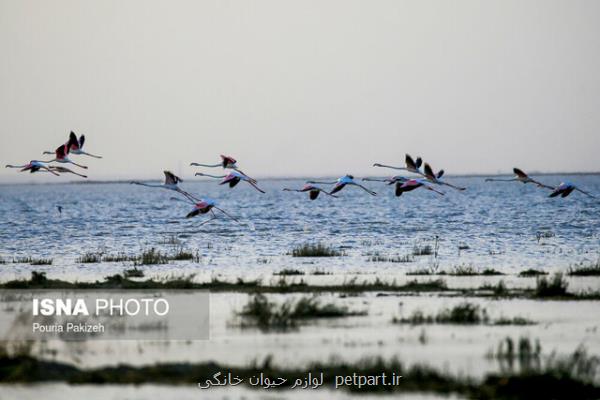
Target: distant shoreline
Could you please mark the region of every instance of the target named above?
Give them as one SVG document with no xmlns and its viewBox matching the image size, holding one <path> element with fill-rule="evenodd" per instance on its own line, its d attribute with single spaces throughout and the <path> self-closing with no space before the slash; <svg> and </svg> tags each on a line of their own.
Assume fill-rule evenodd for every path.
<svg viewBox="0 0 600 400">
<path fill-rule="evenodd" d="M 155 182 L 162 179 L 141 179 L 131 178 L 133 179 L 80 180 L 76 180 L 57 182 L 0 182 L 0 186 L 27 185 L 39 185 L 74 184 L 128 184 L 133 181 L 146 182 Z M 527 172 L 531 176 L 595 176 L 600 175 L 600 171 L 594 172 Z M 282 181 L 320 179 L 337 179 L 338 176 L 300 176 L 296 177 L 258 177 L 257 180 L 268 181 L 273 181 L 277 180 Z M 507 172 L 508 173 L 476 174 L 478 173 L 456 174 L 448 174 L 444 177 L 453 178 L 475 178 L 498 177 L 513 176 L 514 174 Z M 376 177 L 396 175 L 403 175 L 391 173 L 387 174 L 375 174 L 365 175 L 365 177 Z M 197 179 L 190 181 L 185 180 L 184 182 L 208 182 L 211 180 L 205 179 Z"/>
</svg>

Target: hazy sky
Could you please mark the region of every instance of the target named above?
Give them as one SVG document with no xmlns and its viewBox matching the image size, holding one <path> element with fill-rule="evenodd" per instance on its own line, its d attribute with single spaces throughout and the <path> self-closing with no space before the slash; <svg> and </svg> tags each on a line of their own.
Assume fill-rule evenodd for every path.
<svg viewBox="0 0 600 400">
<path fill-rule="evenodd" d="M 70 129 L 87 135 L 87 151 L 104 155 L 103 161 L 73 156 L 90 167 L 90 179 L 161 178 L 165 168 L 189 177 L 193 172 L 188 162 L 216 162 L 220 153 L 235 156 L 246 173 L 258 176 L 374 174 L 373 162 L 402 163 L 406 152 L 418 155 L 450 173 L 490 173 L 509 170 L 516 165 L 531 171 L 600 171 L 600 1 L 547 0 L 449 1 L 372 1 L 326 0 L 214 1 L 0 0 L 0 163 L 24 163 L 65 142 Z M 32 176 L 1 168 L 0 181 L 54 181 L 51 176 Z"/>
</svg>

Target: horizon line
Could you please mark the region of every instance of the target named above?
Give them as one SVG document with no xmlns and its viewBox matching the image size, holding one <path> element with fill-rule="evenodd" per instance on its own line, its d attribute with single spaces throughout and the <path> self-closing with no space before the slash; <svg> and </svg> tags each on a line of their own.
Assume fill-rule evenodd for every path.
<svg viewBox="0 0 600 400">
<path fill-rule="evenodd" d="M 80 180 L 74 180 L 58 182 L 4 182 L 0 181 L 0 186 L 17 185 L 43 185 L 66 184 L 123 184 L 132 183 L 133 181 L 146 182 L 162 181 L 163 179 L 155 178 L 151 179 L 147 178 L 141 179 L 132 178 L 130 179 L 102 179 Z M 318 179 L 337 178 L 337 175 L 311 175 L 309 176 L 303 175 L 297 176 L 258 176 L 257 180 L 269 181 L 278 180 L 289 180 Z M 541 172 L 531 171 L 527 175 L 549 176 L 564 175 L 575 175 L 579 176 L 596 175 L 600 175 L 600 171 L 555 172 Z M 447 174 L 444 177 L 459 178 L 470 178 L 504 176 L 513 176 L 513 173 L 507 172 L 505 173 L 493 173 L 489 174 L 481 173 Z M 370 174 L 362 177 L 374 177 L 389 176 L 393 174 Z M 204 178 L 200 178 L 191 182 L 208 182 L 211 180 Z M 418 177 L 418 175 L 411 174 L 411 176 Z"/>
</svg>

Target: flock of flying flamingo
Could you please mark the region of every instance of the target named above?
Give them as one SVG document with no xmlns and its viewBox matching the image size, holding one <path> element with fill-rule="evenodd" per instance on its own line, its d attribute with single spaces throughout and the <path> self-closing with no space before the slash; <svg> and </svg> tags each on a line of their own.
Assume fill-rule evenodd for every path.
<svg viewBox="0 0 600 400">
<path fill-rule="evenodd" d="M 405 171 L 413 174 L 412 178 L 398 175 L 387 178 L 363 178 L 363 181 L 374 181 L 383 182 L 389 185 L 395 185 L 395 195 L 400 196 L 404 193 L 423 188 L 439 195 L 446 194 L 433 186 L 445 186 L 460 191 L 466 190 L 466 188 L 453 185 L 443 180 L 444 170 L 440 170 L 436 173 L 431 166 L 420 157 L 414 159 L 407 153 L 404 166 L 394 166 L 376 163 L 372 166 L 377 167 Z M 59 146 L 54 152 L 44 150 L 43 154 L 55 154 L 55 159 L 42 161 L 38 160 L 32 160 L 26 165 L 6 165 L 6 168 L 18 168 L 22 172 L 29 171 L 30 173 L 45 172 L 58 176 L 63 173 L 68 173 L 87 178 L 87 176 L 60 165 L 56 165 L 51 163 L 71 164 L 83 169 L 89 168 L 73 161 L 69 158 L 69 154 L 82 155 L 97 158 L 103 157 L 83 151 L 85 136 L 77 137 L 75 133 L 71 131 L 67 142 Z M 218 210 L 229 218 L 239 223 L 239 221 L 224 210 L 218 207 L 216 201 L 206 198 L 199 198 L 180 188 L 178 184 L 183 180 L 169 171 L 164 171 L 165 181 L 161 184 L 153 184 L 134 181 L 130 183 L 148 187 L 167 189 L 180 194 L 185 198 L 171 197 L 171 199 L 191 204 L 193 208 L 185 217 L 189 218 L 209 213 L 213 216 L 201 223 L 208 223 L 217 217 L 214 210 Z M 222 180 L 218 183 L 233 188 L 241 182 L 245 182 L 261 193 L 266 193 L 258 185 L 257 181 L 246 174 L 239 168 L 235 159 L 229 156 L 221 155 L 221 162 L 212 164 L 191 163 L 190 166 L 210 168 L 222 168 L 230 171 L 223 175 L 215 175 L 199 172 L 194 175 Z M 310 200 L 316 200 L 321 192 L 335 198 L 337 193 L 347 187 L 357 187 L 375 197 L 375 192 L 355 181 L 353 175 L 345 175 L 334 181 L 309 181 L 300 189 L 283 188 L 284 191 L 308 193 Z M 558 186 L 554 187 L 542 183 L 530 177 L 519 168 L 513 168 L 514 178 L 505 179 L 499 178 L 487 178 L 485 182 L 513 182 L 532 183 L 540 188 L 552 190 L 548 197 L 566 197 L 576 190 L 590 197 L 594 196 L 569 182 L 561 182 Z M 327 185 L 333 185 L 329 192 L 316 184 Z"/>
</svg>

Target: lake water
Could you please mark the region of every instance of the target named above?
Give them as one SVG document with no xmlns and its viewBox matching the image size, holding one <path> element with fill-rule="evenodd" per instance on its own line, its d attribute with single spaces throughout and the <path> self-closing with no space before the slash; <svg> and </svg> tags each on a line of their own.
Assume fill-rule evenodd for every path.
<svg viewBox="0 0 600 400">
<path fill-rule="evenodd" d="M 199 251 L 203 257 L 200 263 L 180 262 L 150 268 L 156 274 L 217 272 L 224 275 L 249 276 L 286 268 L 313 269 L 322 268 L 336 272 L 371 273 L 403 273 L 423 266 L 449 269 L 458 265 L 471 265 L 477 268 L 494 268 L 507 272 L 515 272 L 526 268 L 565 269 L 578 262 L 598 260 L 600 252 L 600 201 L 575 192 L 568 198 L 547 198 L 548 191 L 530 184 L 485 182 L 481 177 L 449 178 L 453 184 L 467 186 L 467 191 L 459 192 L 447 187 L 445 197 L 422 189 L 395 198 L 392 187 L 375 181 L 366 184 L 379 194 L 374 197 L 355 187 L 344 188 L 337 198 L 322 196 L 311 202 L 306 193 L 284 192 L 283 187 L 300 188 L 303 180 L 266 180 L 259 183 L 268 194 L 261 194 L 243 182 L 233 189 L 206 181 L 185 182 L 181 187 L 197 196 L 215 198 L 221 207 L 241 220 L 242 226 L 224 217 L 203 225 L 206 217 L 184 218 L 192 206 L 172 200 L 174 192 L 126 184 L 0 185 L 0 255 L 6 260 L 24 256 L 53 258 L 53 265 L 47 267 L 24 264 L 6 264 L 1 275 L 5 279 L 28 274 L 31 269 L 45 270 L 60 278 L 95 279 L 123 269 L 122 263 L 80 264 L 76 259 L 86 252 L 139 254 L 143 250 L 153 247 L 170 251 L 172 238 L 177 238 L 186 249 Z M 321 242 L 344 251 L 345 257 L 312 259 L 294 258 L 288 255 L 294 247 L 307 242 Z M 600 196 L 600 175 L 580 175 L 576 176 L 544 176 L 542 181 L 555 184 L 567 179 Z M 415 247 L 431 246 L 434 250 L 437 236 L 438 255 L 411 257 Z M 412 262 L 400 263 L 368 261 L 374 255 L 383 257 L 408 256 Z"/>
</svg>

